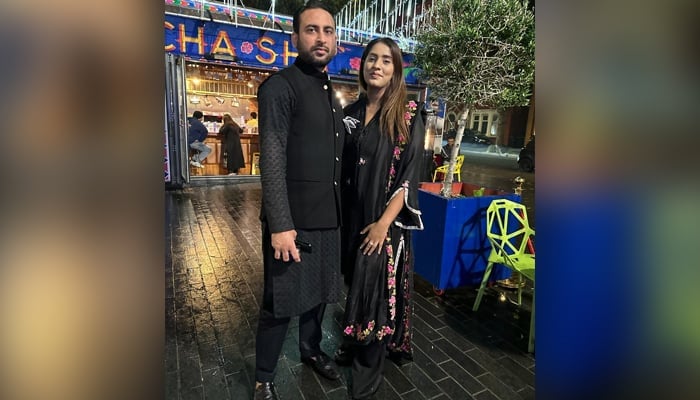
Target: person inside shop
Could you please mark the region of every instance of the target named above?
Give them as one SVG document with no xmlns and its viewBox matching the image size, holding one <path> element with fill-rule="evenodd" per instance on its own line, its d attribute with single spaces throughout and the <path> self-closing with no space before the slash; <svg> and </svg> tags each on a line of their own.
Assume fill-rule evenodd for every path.
<svg viewBox="0 0 700 400">
<path fill-rule="evenodd" d="M 343 215 L 341 260 L 345 281 L 349 286 L 343 322 L 344 343 L 336 353 L 337 364 L 352 364 L 352 383 L 351 394 L 353 399 L 371 399 L 383 380 L 385 357 L 400 364 L 412 359 L 412 328 L 411 316 L 413 291 L 413 268 L 411 231 L 424 229 L 417 198 L 425 131 L 424 114 L 419 107 L 411 111 L 411 120 L 405 120 L 407 90 L 404 82 L 401 50 L 393 40 L 388 38 L 376 38 L 368 44 L 361 57 L 359 81 L 361 94 L 358 100 L 344 109 L 346 125 L 349 129 L 344 148 L 341 187 Z"/>
<path fill-rule="evenodd" d="M 299 348 L 301 361 L 326 380 L 338 380 L 340 375 L 332 359 L 321 350 L 322 322 L 326 304 L 341 301 L 343 285 L 340 264 L 340 176 L 344 138 L 342 107 L 333 92 L 332 83 L 324 68 L 337 53 L 337 34 L 333 15 L 323 3 L 309 1 L 293 17 L 292 42 L 298 53 L 294 64 L 270 76 L 258 89 L 258 99 L 262 200 L 261 213 L 264 286 L 256 338 L 256 354 L 254 399 L 279 399 L 274 383 L 277 365 L 291 317 L 299 316 Z"/>
<path fill-rule="evenodd" d="M 248 128 L 249 132 L 253 132 L 257 131 L 258 127 L 258 120 L 257 118 L 258 116 L 256 112 L 251 112 L 250 114 L 250 118 L 247 122 L 246 125 Z"/>
<path fill-rule="evenodd" d="M 450 131 L 447 136 L 447 144 L 441 148 L 441 157 L 443 164 L 448 164 L 452 156 L 452 151 L 455 146 L 455 142 L 456 132 Z M 458 149 L 456 156 L 460 156 L 460 149 Z"/>
<path fill-rule="evenodd" d="M 223 124 L 219 131 L 219 137 L 222 142 L 221 151 L 221 159 L 226 161 L 225 167 L 229 173 L 227 175 L 237 175 L 240 168 L 245 167 L 245 163 L 243 153 L 240 137 L 243 130 L 232 118 L 230 114 L 225 114 L 223 117 Z"/>
<path fill-rule="evenodd" d="M 203 143 L 208 136 L 208 130 L 202 122 L 203 114 L 201 111 L 194 111 L 193 116 L 189 119 L 188 140 L 189 147 L 195 150 L 197 152 L 191 157 L 190 164 L 199 168 L 204 168 L 202 163 L 210 153 L 212 151 L 210 147 Z"/>
</svg>

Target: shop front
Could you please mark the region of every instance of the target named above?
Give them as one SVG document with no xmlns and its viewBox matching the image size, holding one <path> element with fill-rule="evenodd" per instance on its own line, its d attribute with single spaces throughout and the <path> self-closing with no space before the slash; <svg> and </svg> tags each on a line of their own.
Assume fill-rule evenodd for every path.
<svg viewBox="0 0 700 400">
<path fill-rule="evenodd" d="M 291 42 L 291 33 L 199 19 L 195 17 L 165 14 L 166 87 L 166 120 L 165 181 L 177 187 L 193 179 L 214 177 L 234 180 L 259 175 L 258 159 L 260 150 L 257 122 L 251 119 L 258 112 L 257 92 L 259 85 L 273 73 L 292 64 L 297 54 Z M 361 45 L 341 43 L 338 47 L 338 54 L 327 67 L 336 95 L 344 106 L 358 98 L 357 74 L 363 49 Z M 241 140 L 246 166 L 238 171 L 227 171 L 226 156 L 218 133 L 225 113 L 244 129 Z M 203 122 L 210 133 L 204 143 L 213 150 L 199 168 L 188 163 L 191 153 L 186 142 L 188 119 L 197 110 L 204 114 Z M 411 100 L 423 100 L 425 95 L 424 87 L 418 85 L 411 63 L 412 55 L 405 55 L 405 63 Z M 238 172 L 234 177 L 230 172 Z"/>
<path fill-rule="evenodd" d="M 233 66 L 192 62 L 186 62 L 186 107 L 188 117 L 198 110 L 204 114 L 203 122 L 209 133 L 204 143 L 213 150 L 202 164 L 203 168 L 191 167 L 191 176 L 208 176 L 227 175 L 232 172 L 244 175 L 254 175 L 260 172 L 256 163 L 259 153 L 259 146 L 257 120 L 253 118 L 258 112 L 256 93 L 258 85 L 270 75 L 270 71 L 240 68 Z M 240 138 L 246 167 L 237 171 L 227 171 L 226 166 L 226 155 L 219 132 L 222 124 L 222 118 L 227 113 L 244 130 Z"/>
</svg>

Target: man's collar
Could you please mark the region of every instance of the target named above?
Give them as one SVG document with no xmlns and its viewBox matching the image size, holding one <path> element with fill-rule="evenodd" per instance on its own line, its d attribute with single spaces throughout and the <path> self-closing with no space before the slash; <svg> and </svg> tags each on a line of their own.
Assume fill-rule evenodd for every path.
<svg viewBox="0 0 700 400">
<path fill-rule="evenodd" d="M 301 71 L 307 75 L 313 76 L 320 79 L 327 80 L 328 78 L 327 74 L 318 70 L 317 68 L 305 62 L 299 57 L 297 57 L 294 63 Z"/>
</svg>

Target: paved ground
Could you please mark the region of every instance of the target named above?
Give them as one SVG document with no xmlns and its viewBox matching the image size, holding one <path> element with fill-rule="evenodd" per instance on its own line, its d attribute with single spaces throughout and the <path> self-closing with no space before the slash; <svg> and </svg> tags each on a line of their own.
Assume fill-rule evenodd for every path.
<svg viewBox="0 0 700 400">
<path fill-rule="evenodd" d="M 167 399 L 251 399 L 254 362 L 254 334 L 257 324 L 258 303 L 262 294 L 262 263 L 260 251 L 260 225 L 258 219 L 261 193 L 259 183 L 240 183 L 214 186 L 195 186 L 179 191 L 166 193 L 166 332 L 165 379 Z M 415 319 L 414 324 L 415 362 L 399 367 L 388 361 L 385 380 L 376 398 L 382 399 L 534 399 L 535 359 L 526 350 L 530 312 L 527 304 L 522 308 L 498 300 L 499 290 L 489 289 L 477 314 L 470 311 L 477 291 L 473 288 L 461 288 L 448 291 L 441 297 L 435 295 L 430 284 L 416 276 Z M 310 368 L 300 363 L 297 345 L 296 321 L 292 322 L 278 367 L 277 384 L 283 399 L 348 399 L 349 368 L 340 368 L 343 375 L 340 381 L 330 382 L 316 376 Z M 328 306 L 324 323 L 324 350 L 331 355 L 340 341 L 343 303 Z"/>
</svg>

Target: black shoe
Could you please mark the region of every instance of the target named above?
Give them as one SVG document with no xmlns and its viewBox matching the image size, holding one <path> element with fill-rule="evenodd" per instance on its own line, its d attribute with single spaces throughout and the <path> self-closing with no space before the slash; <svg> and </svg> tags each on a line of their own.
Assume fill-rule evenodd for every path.
<svg viewBox="0 0 700 400">
<path fill-rule="evenodd" d="M 341 346 L 335 353 L 334 358 L 335 363 L 340 366 L 348 366 L 352 365 L 353 358 L 353 354 L 352 347 Z"/>
<path fill-rule="evenodd" d="M 304 363 L 310 366 L 320 375 L 327 379 L 332 380 L 336 380 L 340 378 L 340 375 L 332 361 L 329 356 L 322 352 L 312 357 L 302 357 L 301 360 Z"/>
<path fill-rule="evenodd" d="M 254 400 L 280 400 L 276 390 L 275 386 L 273 382 L 263 382 L 260 386 L 256 387 L 254 391 Z"/>
</svg>

